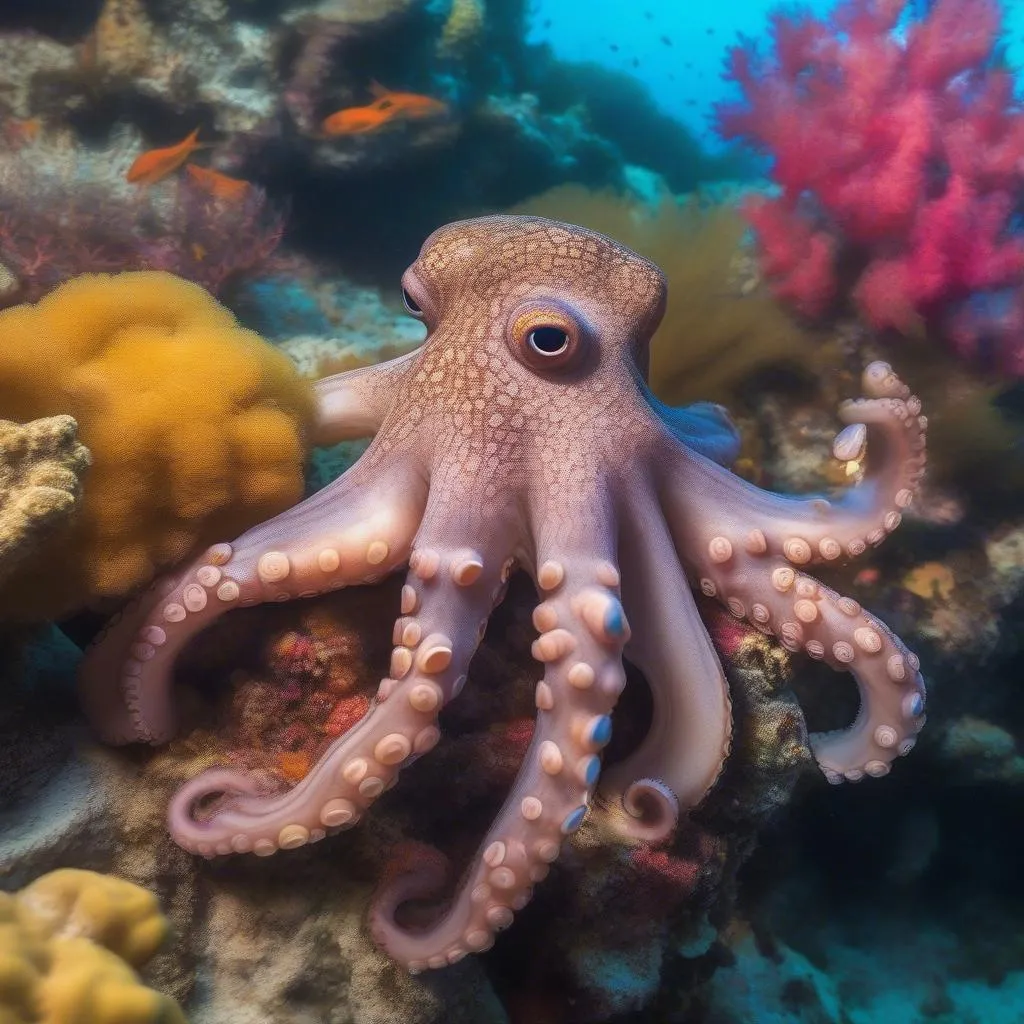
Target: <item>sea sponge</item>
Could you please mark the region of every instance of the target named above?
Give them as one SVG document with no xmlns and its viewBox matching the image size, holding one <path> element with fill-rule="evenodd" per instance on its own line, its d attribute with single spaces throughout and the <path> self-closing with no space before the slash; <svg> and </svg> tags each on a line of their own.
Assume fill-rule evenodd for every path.
<svg viewBox="0 0 1024 1024">
<path fill-rule="evenodd" d="M 0 583 L 57 529 L 70 520 L 81 504 L 81 479 L 90 461 L 88 450 L 77 440 L 77 425 L 71 416 L 56 416 L 36 420 L 24 425 L 0 419 Z"/>
<path fill-rule="evenodd" d="M 650 383 L 658 398 L 677 404 L 700 400 L 731 400 L 736 386 L 753 371 L 773 363 L 806 361 L 821 345 L 822 337 L 798 326 L 759 281 L 751 254 L 744 252 L 743 241 L 748 228 L 739 211 L 729 203 L 705 203 L 696 198 L 681 201 L 667 191 L 652 205 L 614 192 L 595 192 L 578 185 L 565 185 L 523 202 L 509 212 L 544 216 L 577 224 L 610 236 L 656 263 L 665 272 L 669 287 L 667 312 L 651 344 Z"/>
<path fill-rule="evenodd" d="M 0 1020 L 5 1024 L 67 1024 L 80 1021 L 90 1024 L 185 1024 L 185 1017 L 173 999 L 143 986 L 132 969 L 148 960 L 167 936 L 167 925 L 152 894 L 125 881 L 82 870 L 61 869 L 42 877 L 18 894 L 0 893 Z"/>
<path fill-rule="evenodd" d="M 80 516 L 53 535 L 28 569 L 15 571 L 0 589 L 0 617 L 22 621 L 48 618 L 130 592 L 204 544 L 234 536 L 302 499 L 302 469 L 315 408 L 311 389 L 286 356 L 237 323 L 232 314 L 198 286 L 163 272 L 135 272 L 110 275 L 84 275 L 63 284 L 37 302 L 0 311 L 0 408 L 17 420 L 71 413 L 93 458 Z"/>
</svg>

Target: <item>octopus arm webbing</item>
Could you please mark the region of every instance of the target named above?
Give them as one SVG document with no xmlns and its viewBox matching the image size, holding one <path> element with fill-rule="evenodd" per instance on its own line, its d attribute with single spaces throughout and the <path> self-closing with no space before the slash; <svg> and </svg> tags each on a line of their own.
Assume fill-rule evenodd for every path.
<svg viewBox="0 0 1024 1024">
<path fill-rule="evenodd" d="M 623 761 L 608 768 L 601 777 L 600 797 L 612 806 L 619 802 L 626 813 L 612 816 L 611 821 L 630 839 L 665 842 L 676 825 L 680 808 L 685 810 L 697 806 L 719 776 L 729 751 L 731 736 L 731 705 L 726 678 L 698 610 L 658 502 L 652 494 L 639 492 L 639 484 L 624 511 L 628 516 L 620 537 L 620 558 L 623 568 L 623 602 L 631 611 L 632 636 L 626 650 L 627 657 L 643 671 L 652 692 L 653 710 L 650 730 L 638 748 Z"/>
<path fill-rule="evenodd" d="M 354 466 L 325 501 L 325 491 L 251 530 L 233 542 L 213 545 L 185 569 L 157 581 L 106 627 L 86 652 L 79 673 L 79 691 L 85 712 L 106 741 L 119 744 L 141 741 L 158 744 L 173 735 L 175 725 L 169 690 L 174 661 L 186 642 L 230 609 L 315 594 L 381 578 L 405 563 L 426 497 L 418 475 L 396 468 L 388 475 L 371 475 Z"/>
<path fill-rule="evenodd" d="M 679 442 L 708 459 L 723 466 L 731 466 L 738 456 L 741 445 L 740 432 L 723 406 L 710 402 L 698 402 L 682 407 L 668 406 L 648 394 L 648 401 L 662 422 Z"/>
<path fill-rule="evenodd" d="M 371 436 L 377 433 L 393 403 L 395 392 L 418 353 L 418 349 L 386 362 L 337 374 L 319 380 L 313 385 L 317 403 L 317 418 L 314 426 L 313 443 L 324 446 Z"/>
</svg>

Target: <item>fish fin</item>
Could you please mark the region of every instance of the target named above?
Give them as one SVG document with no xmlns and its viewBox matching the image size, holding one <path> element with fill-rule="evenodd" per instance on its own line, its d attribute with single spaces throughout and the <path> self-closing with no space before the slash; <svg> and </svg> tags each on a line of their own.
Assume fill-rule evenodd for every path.
<svg viewBox="0 0 1024 1024">
<path fill-rule="evenodd" d="M 183 141 L 182 145 L 186 146 L 191 152 L 198 150 L 214 148 L 215 143 L 211 142 L 199 142 L 197 137 L 202 127 L 196 127 Z"/>
<path fill-rule="evenodd" d="M 375 98 L 380 99 L 384 98 L 390 95 L 391 91 L 376 80 L 375 79 L 370 82 L 369 88 L 371 93 Z"/>
</svg>

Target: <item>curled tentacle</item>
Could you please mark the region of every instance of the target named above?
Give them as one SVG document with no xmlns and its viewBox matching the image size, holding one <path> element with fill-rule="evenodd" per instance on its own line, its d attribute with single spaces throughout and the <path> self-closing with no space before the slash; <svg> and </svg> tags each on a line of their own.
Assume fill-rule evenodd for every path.
<svg viewBox="0 0 1024 1024">
<path fill-rule="evenodd" d="M 900 524 L 902 512 L 911 503 L 925 468 L 925 420 L 920 414 L 920 403 L 885 363 L 874 362 L 865 369 L 862 384 L 868 397 L 843 404 L 839 415 L 848 425 L 835 441 L 838 456 L 857 460 L 868 451 L 868 470 L 861 481 L 834 500 L 823 497 L 794 498 L 762 490 L 688 451 L 669 450 L 665 460 L 666 469 L 662 484 L 668 505 L 686 532 L 682 550 L 707 553 L 713 562 L 737 549 L 780 557 L 797 566 L 855 556 L 871 545 L 877 545 Z"/>
<path fill-rule="evenodd" d="M 653 712 L 650 730 L 638 749 L 625 760 L 604 772 L 600 791 L 602 798 L 620 800 L 627 815 L 612 818 L 628 836 L 652 842 L 666 841 L 676 825 L 679 810 L 695 807 L 716 781 L 728 754 L 731 735 L 731 705 L 726 678 L 693 598 L 662 513 L 653 496 L 632 495 L 620 543 L 624 604 L 629 608 L 633 631 L 626 654 L 644 673 L 652 692 Z"/>
<path fill-rule="evenodd" d="M 372 481 L 366 472 L 350 470 L 346 477 L 292 509 L 248 531 L 231 544 L 215 544 L 185 569 L 157 581 L 105 629 L 86 654 L 79 673 L 79 688 L 85 712 L 101 736 L 110 743 L 163 742 L 174 733 L 169 691 L 174 659 L 188 640 L 232 608 L 305 596 L 382 578 L 404 563 L 424 506 L 424 484 L 412 471 L 396 471 Z"/>
<path fill-rule="evenodd" d="M 218 768 L 202 774 L 180 790 L 171 803 L 167 817 L 172 836 L 182 847 L 205 856 L 251 852 L 263 856 L 318 840 L 331 830 L 353 826 L 382 792 L 396 782 L 400 769 L 433 748 L 441 736 L 436 722 L 442 706 L 461 692 L 469 663 L 507 578 L 510 562 L 493 556 L 486 565 L 477 551 L 431 544 L 430 511 L 409 560 L 410 572 L 401 596 L 401 615 L 395 622 L 390 673 L 381 683 L 371 709 L 356 725 L 333 742 L 306 776 L 290 790 L 275 794 L 256 794 L 250 775 Z M 215 801 L 213 812 L 198 818 L 201 801 Z"/>
<path fill-rule="evenodd" d="M 851 728 L 811 737 L 811 747 L 826 777 L 832 782 L 886 775 L 895 757 L 909 753 L 924 722 L 925 691 L 919 661 L 887 627 L 864 611 L 855 600 L 839 595 L 810 576 L 797 571 L 783 561 L 735 551 L 728 558 L 714 563 L 709 559 L 700 569 L 700 586 L 707 595 L 719 597 L 737 618 L 745 618 L 763 632 L 776 634 L 787 650 L 801 651 L 839 671 L 849 671 L 856 678 L 862 705 Z"/>
<path fill-rule="evenodd" d="M 869 546 L 879 545 L 900 523 L 903 511 L 911 504 L 924 472 L 926 422 L 919 401 L 884 362 L 875 361 L 864 370 L 862 384 L 866 397 L 843 403 L 838 413 L 847 426 L 837 437 L 833 447 L 835 457 L 859 463 L 867 454 L 868 468 L 862 480 L 832 503 L 824 499 L 803 500 L 810 508 L 810 515 L 791 516 L 789 508 L 772 509 L 768 518 L 760 524 L 770 551 L 779 553 L 794 565 L 834 560 L 842 556 L 856 557 Z"/>
<path fill-rule="evenodd" d="M 418 349 L 386 362 L 333 375 L 317 381 L 314 386 L 318 405 L 316 423 L 314 429 L 314 442 L 322 446 L 375 435 L 382 425 L 402 380 L 419 355 Z"/>
<path fill-rule="evenodd" d="M 534 612 L 534 622 L 541 634 L 533 648 L 534 656 L 547 665 L 543 680 L 536 685 L 537 725 L 512 792 L 484 840 L 447 912 L 432 926 L 414 931 L 399 926 L 394 913 L 404 900 L 434 894 L 439 880 L 432 865 L 412 866 L 384 888 L 371 911 L 370 926 L 376 941 L 389 955 L 412 971 L 442 966 L 492 946 L 495 933 L 511 925 L 514 913 L 529 902 L 533 885 L 545 878 L 565 839 L 582 824 L 600 769 L 600 752 L 612 735 L 609 715 L 625 683 L 620 651 L 629 634 L 618 592 L 618 572 L 610 561 L 579 559 L 567 564 L 553 557 L 542 562 L 536 574 L 544 599 Z"/>
</svg>

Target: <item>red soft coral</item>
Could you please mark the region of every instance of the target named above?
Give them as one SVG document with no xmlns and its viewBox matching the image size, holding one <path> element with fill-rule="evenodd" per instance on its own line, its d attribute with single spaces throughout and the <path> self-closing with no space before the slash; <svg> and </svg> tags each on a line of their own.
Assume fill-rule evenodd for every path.
<svg viewBox="0 0 1024 1024">
<path fill-rule="evenodd" d="M 767 274 L 779 296 L 807 317 L 828 313 L 839 291 L 836 266 L 854 275 L 852 297 L 860 312 L 875 326 L 908 331 L 923 325 L 951 328 L 960 302 L 979 290 L 1024 286 L 1024 246 L 1009 233 L 1015 197 L 1024 187 L 1024 112 L 1014 96 L 1012 76 L 996 65 L 994 53 L 1002 16 L 996 0 L 938 0 L 925 19 L 909 23 L 901 36 L 896 30 L 907 0 L 845 0 L 827 20 L 804 13 L 775 13 L 771 18 L 771 52 L 766 56 L 751 39 L 730 51 L 725 75 L 741 87 L 742 102 L 719 105 L 716 114 L 721 135 L 745 141 L 769 157 L 781 197 L 747 206 Z M 1011 316 L 989 323 L 1001 334 L 996 340 L 998 364 L 1009 372 L 1024 361 L 1014 354 L 1024 343 Z M 962 321 L 956 331 L 964 350 Z"/>
</svg>

